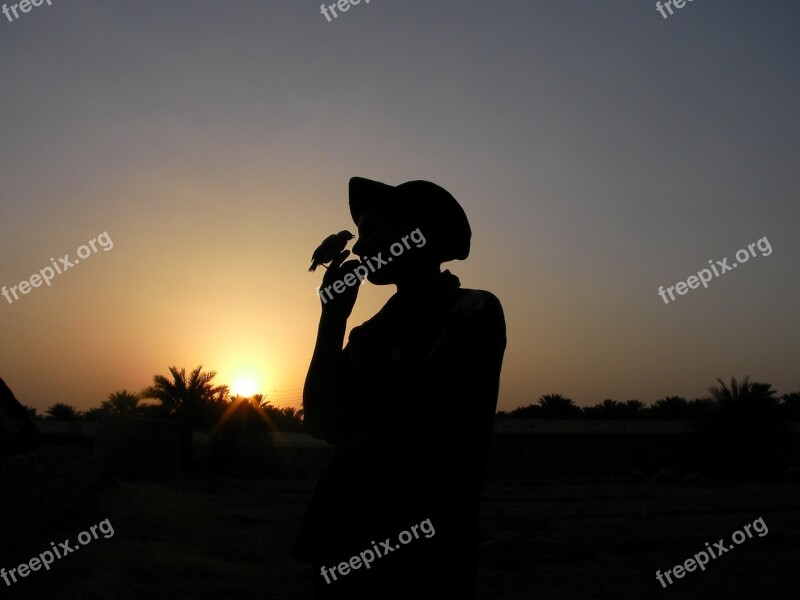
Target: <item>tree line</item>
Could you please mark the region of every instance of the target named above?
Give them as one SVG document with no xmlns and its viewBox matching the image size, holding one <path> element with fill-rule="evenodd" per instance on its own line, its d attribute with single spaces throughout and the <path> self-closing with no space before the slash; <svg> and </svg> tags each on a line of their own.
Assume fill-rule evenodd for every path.
<svg viewBox="0 0 800 600">
<path fill-rule="evenodd" d="M 188 428 L 203 428 L 213 432 L 234 422 L 242 429 L 252 431 L 263 429 L 286 432 L 303 432 L 303 410 L 290 407 L 274 407 L 261 393 L 247 398 L 231 395 L 227 385 L 213 385 L 215 371 L 203 372 L 200 365 L 187 376 L 185 369 L 169 368 L 170 376 L 155 375 L 152 385 L 139 392 L 124 390 L 112 392 L 99 406 L 83 412 L 70 405 L 58 402 L 50 406 L 43 415 L 38 415 L 35 408 L 28 408 L 30 415 L 39 420 L 78 421 L 95 421 L 104 414 L 116 414 L 176 420 Z M 740 383 L 733 377 L 729 385 L 717 378 L 717 385 L 709 388 L 708 396 L 691 400 L 678 396 L 666 396 L 649 406 L 638 400 L 617 401 L 609 398 L 593 406 L 580 407 L 571 399 L 559 394 L 543 394 L 537 402 L 508 411 L 497 411 L 497 418 L 664 420 L 702 421 L 719 419 L 795 421 L 800 419 L 800 391 L 779 396 L 769 383 L 750 382 L 747 376 Z"/>
<path fill-rule="evenodd" d="M 579 407 L 574 401 L 559 394 L 547 394 L 540 397 L 537 403 L 517 408 L 510 411 L 499 411 L 496 416 L 503 418 L 579 419 L 668 420 L 706 421 L 711 420 L 759 420 L 792 421 L 800 420 L 800 392 L 785 394 L 781 396 L 767 383 L 750 382 L 746 376 L 740 383 L 733 377 L 729 385 L 717 378 L 717 385 L 710 387 L 708 396 L 691 400 L 678 396 L 666 396 L 649 406 L 638 400 L 617 401 L 609 398 L 591 407 Z"/>
<path fill-rule="evenodd" d="M 187 375 L 186 370 L 171 366 L 168 376 L 154 375 L 153 384 L 139 392 L 132 392 L 125 389 L 113 392 L 99 406 L 82 412 L 72 405 L 58 402 L 47 408 L 44 415 L 39 415 L 35 408 L 26 407 L 31 417 L 37 420 L 80 421 L 95 421 L 104 415 L 123 415 L 174 420 L 178 422 L 187 430 L 204 429 L 215 433 L 225 429 L 254 432 L 267 430 L 287 432 L 302 432 L 302 411 L 291 407 L 280 408 L 272 405 L 264 395 L 258 394 L 247 398 L 230 394 L 229 386 L 213 384 L 216 371 L 203 372 L 200 365 Z"/>
</svg>

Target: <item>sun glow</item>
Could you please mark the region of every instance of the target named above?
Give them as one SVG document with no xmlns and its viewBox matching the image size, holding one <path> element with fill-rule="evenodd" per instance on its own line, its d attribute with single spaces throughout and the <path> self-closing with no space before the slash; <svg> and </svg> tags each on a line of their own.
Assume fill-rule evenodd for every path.
<svg viewBox="0 0 800 600">
<path fill-rule="evenodd" d="M 258 390 L 258 383 L 255 377 L 251 376 L 243 375 L 235 378 L 231 386 L 231 393 L 238 396 L 249 397 L 253 396 Z"/>
</svg>

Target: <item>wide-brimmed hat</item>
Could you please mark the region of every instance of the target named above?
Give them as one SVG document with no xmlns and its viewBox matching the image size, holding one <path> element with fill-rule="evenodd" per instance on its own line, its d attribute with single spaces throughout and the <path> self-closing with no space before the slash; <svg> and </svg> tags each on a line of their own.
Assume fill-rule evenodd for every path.
<svg viewBox="0 0 800 600">
<path fill-rule="evenodd" d="M 464 210 L 452 195 L 442 187 L 429 181 L 419 180 L 411 181 L 395 186 L 360 177 L 352 177 L 349 182 L 349 204 L 351 215 L 357 226 L 363 211 L 377 211 L 413 224 L 419 227 L 431 247 L 431 253 L 441 262 L 466 259 L 470 252 L 471 229 Z"/>
</svg>

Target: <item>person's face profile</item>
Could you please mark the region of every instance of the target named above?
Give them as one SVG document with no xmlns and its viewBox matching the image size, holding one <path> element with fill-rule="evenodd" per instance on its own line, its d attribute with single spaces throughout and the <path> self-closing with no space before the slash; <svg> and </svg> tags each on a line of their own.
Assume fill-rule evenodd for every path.
<svg viewBox="0 0 800 600">
<path fill-rule="evenodd" d="M 383 249 L 388 243 L 388 230 L 390 227 L 389 218 L 385 215 L 380 213 L 364 211 L 361 215 L 357 224 L 358 230 L 358 238 L 352 249 L 353 253 L 365 259 L 375 254 Z"/>
<path fill-rule="evenodd" d="M 435 266 L 439 264 L 427 251 L 428 240 L 414 219 L 407 219 L 375 211 L 364 211 L 359 218 L 358 227 L 358 239 L 354 245 L 352 251 L 370 271 L 366 280 L 376 285 L 397 284 L 400 277 L 430 265 Z M 391 249 L 394 245 L 394 255 Z"/>
<path fill-rule="evenodd" d="M 366 280 L 376 285 L 387 285 L 395 282 L 397 262 L 387 262 L 381 265 L 375 258 L 381 252 L 380 259 L 386 261 L 390 255 L 389 248 L 398 236 L 391 218 L 385 214 L 377 212 L 366 211 L 359 217 L 358 228 L 358 238 L 351 251 L 361 259 L 362 264 L 367 265 L 371 263 L 374 271 L 371 268 Z"/>
</svg>

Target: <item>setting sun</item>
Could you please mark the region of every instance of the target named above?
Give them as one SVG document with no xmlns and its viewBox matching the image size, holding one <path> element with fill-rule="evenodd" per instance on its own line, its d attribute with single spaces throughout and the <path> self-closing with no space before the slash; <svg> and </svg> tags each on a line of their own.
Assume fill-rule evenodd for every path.
<svg viewBox="0 0 800 600">
<path fill-rule="evenodd" d="M 233 395 L 237 395 L 245 397 L 249 397 L 255 394 L 258 389 L 258 384 L 255 377 L 249 376 L 239 376 L 233 380 L 231 387 L 231 392 Z"/>
</svg>

